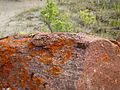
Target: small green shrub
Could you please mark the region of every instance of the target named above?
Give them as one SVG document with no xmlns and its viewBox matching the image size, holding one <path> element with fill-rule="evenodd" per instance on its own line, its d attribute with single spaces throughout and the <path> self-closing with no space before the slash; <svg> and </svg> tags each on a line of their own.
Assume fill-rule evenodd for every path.
<svg viewBox="0 0 120 90">
<path fill-rule="evenodd" d="M 59 32 L 57 31 L 62 32 L 67 31 L 67 32 L 72 30 L 72 25 L 70 22 L 69 24 L 68 17 L 66 17 L 64 13 L 61 14 L 59 9 L 55 2 L 56 1 L 51 0 L 47 0 L 47 6 L 46 4 L 45 8 L 42 9 L 41 14 L 42 20 L 46 23 L 48 27 L 51 32 Z"/>
<path fill-rule="evenodd" d="M 85 25 L 89 25 L 97 23 L 96 22 L 96 17 L 93 13 L 88 10 L 82 10 L 84 11 L 80 10 L 80 17 L 81 19 L 84 24 Z"/>
</svg>

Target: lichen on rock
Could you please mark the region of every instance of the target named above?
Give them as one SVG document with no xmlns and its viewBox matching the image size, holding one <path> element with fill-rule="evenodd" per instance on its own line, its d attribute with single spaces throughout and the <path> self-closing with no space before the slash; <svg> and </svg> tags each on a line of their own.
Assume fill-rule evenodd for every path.
<svg viewBox="0 0 120 90">
<path fill-rule="evenodd" d="M 119 53 L 120 48 L 119 45 L 112 42 L 108 40 L 93 37 L 78 33 L 79 34 L 67 33 L 56 33 L 48 34 L 36 33 L 33 38 L 28 35 L 22 36 L 10 36 L 6 38 L 0 40 L 0 89 L 6 88 L 5 89 L 9 88 L 13 90 L 92 90 L 98 90 L 102 88 L 105 88 L 105 90 L 112 90 L 112 88 L 116 87 L 116 90 L 120 90 L 118 85 L 120 80 L 119 79 L 119 69 L 120 51 Z M 112 86 L 107 87 L 105 86 L 109 84 Z M 115 82 L 115 83 L 117 83 L 112 85 L 110 84 Z M 100 76 L 101 74 L 103 77 L 102 79 Z M 105 83 L 101 81 L 104 79 Z M 111 72 L 108 71 L 111 69 Z M 106 81 L 109 80 L 109 82 Z"/>
</svg>

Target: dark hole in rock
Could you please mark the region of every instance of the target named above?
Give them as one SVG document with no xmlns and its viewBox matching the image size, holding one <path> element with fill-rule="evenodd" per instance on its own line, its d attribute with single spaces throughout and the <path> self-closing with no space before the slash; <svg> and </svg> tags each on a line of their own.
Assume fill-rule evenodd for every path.
<svg viewBox="0 0 120 90">
<path fill-rule="evenodd" d="M 32 71 L 31 76 L 31 80 L 33 78 L 34 74 Z"/>
<path fill-rule="evenodd" d="M 45 82 L 43 85 L 45 89 L 47 87 L 45 86 L 49 83 Z"/>
<path fill-rule="evenodd" d="M 25 90 L 30 90 L 27 88 L 25 88 Z"/>
<path fill-rule="evenodd" d="M 83 43 L 77 43 L 77 46 L 75 47 L 85 49 L 89 46 L 87 44 Z"/>
</svg>

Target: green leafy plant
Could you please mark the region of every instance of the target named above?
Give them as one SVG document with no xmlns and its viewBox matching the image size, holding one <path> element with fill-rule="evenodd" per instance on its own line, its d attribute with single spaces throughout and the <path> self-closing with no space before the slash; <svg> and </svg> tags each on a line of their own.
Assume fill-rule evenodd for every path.
<svg viewBox="0 0 120 90">
<path fill-rule="evenodd" d="M 66 17 L 65 17 L 64 13 L 61 14 L 59 9 L 57 5 L 56 6 L 55 1 L 51 0 L 47 0 L 47 5 L 42 9 L 41 14 L 42 19 L 48 27 L 51 32 L 59 31 L 62 32 L 67 31 L 71 31 L 72 27 L 72 24 L 68 22 L 68 18 Z"/>
<path fill-rule="evenodd" d="M 19 34 L 24 35 L 27 33 L 24 31 L 20 31 Z"/>
<path fill-rule="evenodd" d="M 88 25 L 93 24 L 96 22 L 96 17 L 93 13 L 88 10 L 82 10 L 84 11 L 80 10 L 80 17 L 84 24 L 84 25 Z"/>
<path fill-rule="evenodd" d="M 114 27 L 120 27 L 120 20 L 119 19 L 117 20 L 109 20 L 109 24 Z"/>
</svg>

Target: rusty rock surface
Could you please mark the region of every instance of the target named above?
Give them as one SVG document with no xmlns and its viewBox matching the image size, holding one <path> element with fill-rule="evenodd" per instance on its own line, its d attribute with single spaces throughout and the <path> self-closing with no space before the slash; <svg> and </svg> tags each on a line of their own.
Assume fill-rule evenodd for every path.
<svg viewBox="0 0 120 90">
<path fill-rule="evenodd" d="M 80 33 L 76 34 L 64 33 L 56 33 L 48 34 L 44 33 L 39 33 L 32 36 L 26 35 L 21 36 L 19 35 L 14 36 L 10 36 L 0 40 L 0 90 L 8 89 L 11 90 L 119 90 L 120 86 L 120 46 L 118 41 L 116 45 L 116 43 L 111 41 L 100 38 L 85 35 Z"/>
</svg>

